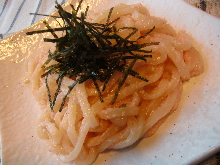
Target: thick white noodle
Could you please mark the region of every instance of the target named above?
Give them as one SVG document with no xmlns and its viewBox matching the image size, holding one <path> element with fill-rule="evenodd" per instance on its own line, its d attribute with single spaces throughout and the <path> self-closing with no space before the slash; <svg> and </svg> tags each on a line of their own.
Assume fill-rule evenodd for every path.
<svg viewBox="0 0 220 165">
<path fill-rule="evenodd" d="M 96 118 L 95 117 L 94 111 L 92 107 L 91 109 L 89 102 L 88 103 L 88 98 L 85 87 L 85 83 L 79 83 L 81 84 L 77 84 L 75 88 L 76 89 L 76 93 L 78 101 L 81 107 L 84 117 L 87 121 L 89 125 L 93 128 L 97 126 L 98 126 L 98 122 Z"/>
<path fill-rule="evenodd" d="M 199 53 L 192 45 L 193 41 L 185 32 L 181 32 L 176 33 L 172 27 L 163 19 L 151 16 L 144 6 L 140 4 L 132 5 L 119 4 L 113 9 L 111 20 L 121 17 L 116 26 L 117 28 L 132 26 L 136 27 L 139 31 L 129 39 L 135 40 L 142 35 L 155 26 L 155 30 L 144 38 L 139 40 L 138 43 L 153 42 L 160 42 L 160 44 L 142 48 L 145 50 L 152 50 L 152 58 L 147 60 L 147 62 L 140 60 L 136 62 L 133 68 L 136 71 L 143 77 L 149 80 L 147 83 L 129 75 L 124 85 L 122 86 L 115 104 L 111 105 L 110 103 L 114 94 L 114 90 L 117 86 L 122 77 L 123 73 L 116 71 L 109 80 L 103 95 L 104 102 L 100 101 L 96 88 L 87 82 L 77 84 L 68 96 L 62 112 L 58 111 L 65 95 L 69 91 L 69 86 L 76 81 L 64 76 L 64 78 L 54 106 L 54 113 L 50 109 L 47 90 L 45 83 L 45 79 L 40 77 L 43 73 L 41 67 L 47 58 L 46 54 L 48 49 L 55 49 L 49 45 L 45 45 L 41 55 L 35 60 L 31 60 L 27 63 L 27 67 L 33 92 L 37 100 L 43 109 L 38 120 L 37 131 L 39 137 L 47 140 L 50 151 L 55 152 L 63 162 L 68 162 L 72 161 L 76 164 L 83 164 L 87 165 L 92 163 L 100 152 L 110 149 L 119 149 L 131 145 L 144 136 L 152 136 L 169 115 L 176 109 L 180 100 L 182 91 L 182 82 L 190 79 L 190 77 L 197 76 L 203 72 L 203 62 Z M 56 80 L 59 75 L 49 75 L 48 82 L 52 98 L 53 98 L 57 88 Z M 107 11 L 94 20 L 94 22 L 105 23 L 109 12 Z M 118 32 L 121 37 L 126 37 L 131 31 L 131 29 Z M 113 40 L 110 41 L 114 44 Z"/>
</svg>

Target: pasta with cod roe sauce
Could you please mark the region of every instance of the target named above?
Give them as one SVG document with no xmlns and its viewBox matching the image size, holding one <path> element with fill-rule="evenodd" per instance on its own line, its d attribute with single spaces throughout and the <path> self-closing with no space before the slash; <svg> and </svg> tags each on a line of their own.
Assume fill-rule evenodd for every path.
<svg viewBox="0 0 220 165">
<path fill-rule="evenodd" d="M 49 151 L 56 153 L 62 161 L 67 162 L 73 161 L 76 164 L 91 164 L 96 158 L 98 154 L 108 149 L 120 149 L 131 145 L 140 138 L 152 136 L 157 130 L 174 111 L 178 106 L 182 92 L 182 83 L 193 77 L 200 75 L 204 69 L 202 57 L 199 53 L 193 46 L 193 41 L 184 31 L 176 32 L 164 19 L 152 16 L 150 16 L 146 8 L 140 4 L 131 5 L 121 4 L 117 4 L 112 11 L 109 22 L 119 19 L 114 23 L 115 29 L 119 29 L 117 35 L 130 41 L 137 41 L 139 44 L 159 42 L 159 44 L 151 44 L 144 47 L 138 52 L 139 56 L 143 55 L 150 50 L 152 57 L 145 60 L 137 60 L 132 66 L 132 70 L 139 76 L 132 76 L 133 71 L 128 74 L 118 93 L 117 98 L 112 105 L 112 100 L 115 91 L 123 78 L 126 69 L 122 71 L 118 70 L 114 71 L 109 79 L 104 91 L 101 94 L 103 101 L 101 101 L 97 85 L 102 88 L 105 84 L 101 81 L 90 79 L 76 84 L 68 94 L 72 84 L 77 81 L 77 77 L 73 78 L 66 76 L 62 76 L 62 82 L 57 92 L 57 84 L 58 74 L 50 74 L 48 77 L 42 76 L 45 72 L 42 68 L 48 56 L 48 49 L 51 52 L 55 51 L 54 47 L 47 44 L 38 57 L 34 60 L 28 63 L 28 71 L 34 95 L 42 108 L 37 127 L 38 136 L 42 139 L 48 140 Z M 109 10 L 91 21 L 95 23 L 104 24 L 109 14 Z M 129 66 L 133 60 L 130 56 L 129 52 L 126 52 L 126 61 Z M 48 88 L 50 91 L 50 99 L 56 97 L 56 102 L 51 103 L 48 97 Z M 115 40 L 109 39 L 112 45 L 118 44 Z M 66 98 L 61 111 L 59 111 L 65 96 Z M 50 61 L 49 65 L 56 65 L 56 62 Z M 133 34 L 134 28 L 138 30 Z M 146 78 L 148 81 L 141 80 Z M 125 27 L 133 27 L 133 28 L 124 28 Z M 129 38 L 127 36 L 132 33 Z M 53 109 L 51 111 L 51 104 Z"/>
</svg>

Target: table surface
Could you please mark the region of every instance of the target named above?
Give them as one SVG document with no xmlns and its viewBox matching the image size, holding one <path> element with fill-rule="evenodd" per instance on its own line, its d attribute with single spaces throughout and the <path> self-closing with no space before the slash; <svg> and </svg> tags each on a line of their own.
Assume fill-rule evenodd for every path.
<svg viewBox="0 0 220 165">
<path fill-rule="evenodd" d="M 35 23 L 41 19 L 42 19 L 42 16 L 31 15 L 26 17 L 27 21 L 25 23 L 22 21 L 18 21 L 22 19 L 23 19 L 24 13 L 42 13 L 49 14 L 55 10 L 53 5 L 54 1 L 55 0 L 34 0 L 36 1 L 28 0 L 17 0 L 11 1 L 5 0 L 1 0 L 0 3 L 0 23 L 1 21 L 0 30 L 0 39 L 6 38 L 7 37 Z M 185 1 L 194 6 L 208 13 L 220 18 L 220 0 L 185 0 Z M 205 161 L 200 163 L 202 164 L 200 165 L 220 165 L 220 152 L 215 155 L 214 155 Z M 69 0 L 57 0 L 59 4 L 63 4 Z M 0 164 L 1 162 L 1 145 L 0 147 Z M 0 139 L 0 145 L 1 143 L 1 137 Z"/>
</svg>

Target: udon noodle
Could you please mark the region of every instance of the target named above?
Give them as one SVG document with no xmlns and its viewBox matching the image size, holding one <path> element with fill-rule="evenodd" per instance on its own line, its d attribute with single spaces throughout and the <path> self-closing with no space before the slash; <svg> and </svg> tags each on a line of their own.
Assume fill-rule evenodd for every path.
<svg viewBox="0 0 220 165">
<path fill-rule="evenodd" d="M 193 46 L 193 40 L 183 31 L 177 32 L 163 19 L 151 16 L 145 7 L 140 4 L 132 5 L 119 4 L 114 9 L 111 18 L 113 20 L 118 17 L 121 19 L 116 23 L 117 28 L 126 27 L 135 27 L 139 31 L 129 40 L 135 40 L 155 26 L 155 30 L 144 38 L 139 40 L 139 43 L 152 42 L 160 42 L 160 45 L 153 45 L 146 47 L 146 50 L 152 50 L 152 58 L 148 58 L 146 62 L 140 60 L 136 62 L 133 68 L 136 71 L 143 77 L 149 80 L 149 82 L 142 81 L 129 75 L 123 86 L 115 103 L 110 105 L 111 100 L 113 96 L 113 92 L 122 76 L 122 73 L 116 71 L 112 76 L 103 95 L 104 102 L 101 103 L 96 89 L 92 81 L 88 80 L 82 84 L 77 84 L 67 97 L 67 100 L 62 112 L 58 112 L 62 99 L 68 91 L 68 87 L 75 81 L 65 76 L 61 87 L 61 91 L 58 95 L 56 104 L 54 106 L 54 112 L 51 111 L 49 104 L 47 91 L 44 78 L 40 78 L 44 71 L 41 68 L 47 57 L 48 50 L 54 50 L 52 46 L 45 46 L 40 55 L 34 61 L 28 63 L 28 70 L 34 95 L 42 108 L 37 127 L 37 133 L 40 138 L 47 140 L 49 146 L 49 150 L 59 155 L 61 160 L 67 162 L 72 161 L 77 164 L 91 164 L 95 159 L 99 153 L 109 149 L 120 149 L 131 145 L 140 138 L 152 136 L 165 121 L 176 109 L 179 103 L 182 92 L 182 83 L 193 77 L 197 76 L 203 72 L 203 62 L 200 54 Z M 52 75 L 47 78 L 52 97 L 57 89 L 56 79 L 58 75 Z M 100 23 L 104 22 L 108 15 L 108 11 L 92 21 Z M 120 36 L 126 36 L 129 32 L 129 28 L 119 32 Z M 101 87 L 102 82 L 98 82 Z"/>
</svg>

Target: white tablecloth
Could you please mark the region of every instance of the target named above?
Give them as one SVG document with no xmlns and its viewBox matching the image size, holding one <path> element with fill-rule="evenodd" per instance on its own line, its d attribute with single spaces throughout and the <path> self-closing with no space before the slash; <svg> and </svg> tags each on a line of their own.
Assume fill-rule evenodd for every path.
<svg viewBox="0 0 220 165">
<path fill-rule="evenodd" d="M 29 26 L 42 19 L 43 18 L 42 16 L 32 15 L 28 14 L 31 13 L 36 13 L 49 14 L 55 11 L 55 0 L 0 0 L 0 39 L 2 39 L 13 34 L 14 33 L 19 31 Z M 60 4 L 64 4 L 68 0 L 58 0 L 56 1 Z"/>
</svg>

